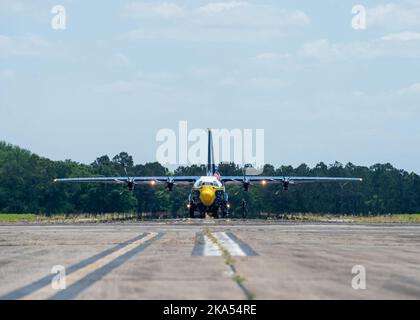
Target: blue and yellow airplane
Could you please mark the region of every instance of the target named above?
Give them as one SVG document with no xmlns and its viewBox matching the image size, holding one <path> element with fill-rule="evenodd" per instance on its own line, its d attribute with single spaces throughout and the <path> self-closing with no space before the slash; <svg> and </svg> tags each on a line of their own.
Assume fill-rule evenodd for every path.
<svg viewBox="0 0 420 320">
<path fill-rule="evenodd" d="M 228 216 L 230 207 L 228 195 L 225 188 L 226 184 L 242 184 L 244 191 L 248 191 L 251 185 L 259 184 L 263 186 L 269 184 L 281 184 L 284 190 L 288 190 L 290 185 L 309 183 L 324 183 L 339 182 L 344 183 L 348 182 L 363 181 L 359 178 L 335 177 L 310 177 L 288 176 L 222 176 L 218 173 L 214 161 L 214 157 L 212 132 L 209 128 L 208 133 L 208 151 L 207 176 L 154 176 L 132 177 L 112 177 L 78 178 L 55 179 L 54 182 L 99 183 L 107 183 L 126 184 L 130 191 L 134 190 L 135 185 L 148 184 L 152 186 L 158 184 L 165 184 L 169 192 L 172 191 L 175 185 L 192 185 L 192 189 L 188 201 L 188 205 L 190 218 L 195 218 L 197 212 L 200 218 L 204 218 L 207 213 L 216 218 Z"/>
</svg>

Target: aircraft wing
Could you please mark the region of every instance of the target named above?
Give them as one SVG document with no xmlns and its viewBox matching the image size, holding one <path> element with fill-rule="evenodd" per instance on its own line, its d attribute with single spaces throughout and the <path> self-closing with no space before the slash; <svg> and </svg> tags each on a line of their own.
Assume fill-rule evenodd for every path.
<svg viewBox="0 0 420 320">
<path fill-rule="evenodd" d="M 158 183 L 166 183 L 170 182 L 179 185 L 184 184 L 188 185 L 193 183 L 199 179 L 201 177 L 197 176 L 162 176 L 160 177 L 134 177 L 133 179 L 136 185 L 137 184 L 148 184 L 154 181 Z"/>
<path fill-rule="evenodd" d="M 337 183 L 356 182 L 360 182 L 363 180 L 360 178 L 334 177 L 310 177 L 288 176 L 228 176 L 224 176 L 220 178 L 224 183 L 229 184 L 229 183 L 238 184 L 246 182 L 251 182 L 249 183 L 257 182 L 270 184 L 277 183 L 301 184 L 308 183 Z"/>
<path fill-rule="evenodd" d="M 73 178 L 55 179 L 54 182 L 63 182 L 86 183 L 108 183 L 123 184 L 127 183 L 132 182 L 137 185 L 142 184 L 166 183 L 170 182 L 176 184 L 189 184 L 193 183 L 201 177 L 195 176 L 144 176 L 142 177 L 105 177 L 83 178 Z"/>
</svg>

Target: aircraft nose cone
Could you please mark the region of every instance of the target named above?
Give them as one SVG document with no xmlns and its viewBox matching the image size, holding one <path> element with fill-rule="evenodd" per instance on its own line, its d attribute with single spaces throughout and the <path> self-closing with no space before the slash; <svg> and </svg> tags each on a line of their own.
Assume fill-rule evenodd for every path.
<svg viewBox="0 0 420 320">
<path fill-rule="evenodd" d="M 207 187 L 203 187 L 200 191 L 200 199 L 203 204 L 207 207 L 210 207 L 213 203 L 215 200 L 215 191 L 212 187 L 206 186 Z"/>
</svg>

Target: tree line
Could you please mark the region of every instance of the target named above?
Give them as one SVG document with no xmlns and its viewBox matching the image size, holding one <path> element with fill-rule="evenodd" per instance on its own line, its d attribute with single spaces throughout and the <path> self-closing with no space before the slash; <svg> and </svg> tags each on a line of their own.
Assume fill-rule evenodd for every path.
<svg viewBox="0 0 420 320">
<path fill-rule="evenodd" d="M 149 213 L 166 212 L 169 216 L 178 217 L 188 216 L 186 205 L 190 188 L 185 186 L 175 186 L 173 192 L 168 192 L 164 186 L 136 186 L 134 192 L 129 192 L 125 185 L 101 184 L 60 184 L 52 182 L 55 178 L 72 177 L 115 176 L 126 176 L 125 169 L 130 176 L 195 175 L 204 175 L 206 171 L 205 166 L 182 166 L 172 172 L 158 163 L 134 164 L 132 156 L 123 152 L 111 158 L 105 155 L 98 158 L 91 164 L 81 164 L 70 160 L 62 161 L 53 161 L 4 142 L 0 142 L 0 213 L 30 213 L 45 214 L 68 213 L 99 213 L 126 212 Z M 271 165 L 265 166 L 263 175 L 331 176 L 350 177 L 359 177 L 364 179 L 363 183 L 335 184 L 312 184 L 291 186 L 288 191 L 284 191 L 281 185 L 251 186 L 250 192 L 244 192 L 242 186 L 234 185 L 227 187 L 232 207 L 232 212 L 237 215 L 242 215 L 242 201 L 246 201 L 250 216 L 257 216 L 263 213 L 313 213 L 358 214 L 420 213 L 420 175 L 395 168 L 390 164 L 376 164 L 369 167 L 337 163 L 327 165 L 322 162 L 311 168 L 304 163 L 297 167 L 287 166 L 275 167 Z M 221 175 L 243 175 L 243 169 L 231 163 L 218 165 Z"/>
</svg>

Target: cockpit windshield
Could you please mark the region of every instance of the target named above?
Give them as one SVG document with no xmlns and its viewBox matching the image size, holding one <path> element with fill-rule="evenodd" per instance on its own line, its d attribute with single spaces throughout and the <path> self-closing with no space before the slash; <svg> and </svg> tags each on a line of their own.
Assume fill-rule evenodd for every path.
<svg viewBox="0 0 420 320">
<path fill-rule="evenodd" d="M 199 180 L 195 182 L 194 186 L 195 188 L 199 188 L 205 186 L 222 187 L 222 184 L 218 181 L 203 181 Z"/>
</svg>

